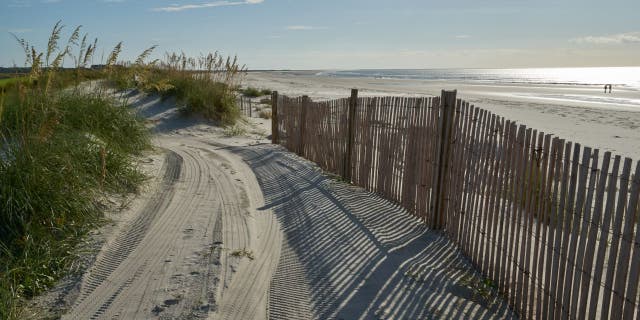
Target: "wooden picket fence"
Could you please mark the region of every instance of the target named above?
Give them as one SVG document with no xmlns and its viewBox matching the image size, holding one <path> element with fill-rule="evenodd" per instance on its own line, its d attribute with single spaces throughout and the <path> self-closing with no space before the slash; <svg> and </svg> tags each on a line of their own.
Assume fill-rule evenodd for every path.
<svg viewBox="0 0 640 320">
<path fill-rule="evenodd" d="M 252 117 L 253 115 L 253 110 L 252 112 L 253 107 L 253 103 L 251 99 L 242 96 L 238 96 L 236 99 L 236 104 L 237 106 L 240 110 L 242 114 L 243 115 L 247 117 Z"/>
<path fill-rule="evenodd" d="M 442 97 L 359 97 L 354 89 L 350 98 L 315 102 L 307 97 L 291 98 L 272 93 L 273 141 L 316 163 L 322 168 L 401 205 L 434 229 L 442 229 L 473 262 L 505 297 L 523 319 L 639 319 L 640 233 L 639 203 L 640 187 L 640 161 L 633 167 L 632 160 L 570 142 L 519 124 L 455 98 L 456 92 L 443 92 Z"/>
</svg>

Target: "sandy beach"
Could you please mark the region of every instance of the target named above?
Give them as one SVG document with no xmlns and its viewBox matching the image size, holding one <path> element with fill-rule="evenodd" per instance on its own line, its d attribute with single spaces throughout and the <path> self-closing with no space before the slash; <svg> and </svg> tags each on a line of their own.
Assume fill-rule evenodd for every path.
<svg viewBox="0 0 640 320">
<path fill-rule="evenodd" d="M 605 94 L 601 86 L 590 86 L 562 85 L 488 84 L 468 82 L 451 82 L 422 80 L 388 79 L 353 77 L 336 77 L 317 75 L 319 71 L 290 71 L 286 72 L 249 72 L 244 85 L 261 88 L 268 88 L 290 96 L 307 95 L 313 99 L 323 100 L 349 96 L 350 88 L 358 88 L 360 96 L 430 96 L 439 95 L 442 89 L 458 91 L 458 97 L 483 108 L 527 126 L 580 144 L 634 159 L 640 159 L 640 92 L 631 88 L 615 87 L 611 94 Z"/>
</svg>

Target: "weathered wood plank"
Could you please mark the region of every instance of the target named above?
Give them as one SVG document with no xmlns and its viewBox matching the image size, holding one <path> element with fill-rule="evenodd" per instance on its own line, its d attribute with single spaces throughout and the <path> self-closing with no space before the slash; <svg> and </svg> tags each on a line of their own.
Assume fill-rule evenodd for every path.
<svg viewBox="0 0 640 320">
<path fill-rule="evenodd" d="M 570 168 L 570 164 L 571 142 L 566 142 L 560 139 L 556 172 L 556 176 L 560 179 L 556 181 L 556 186 L 554 190 L 554 200 L 552 216 L 552 222 L 550 226 L 549 238 L 550 258 L 551 263 L 547 265 L 547 271 L 550 276 L 546 282 L 546 286 L 548 293 L 545 297 L 545 302 L 544 307 L 546 311 L 542 318 L 554 319 L 554 315 L 556 300 L 556 294 L 555 289 L 557 285 L 559 260 L 560 256 L 560 244 L 562 237 L 562 216 L 563 212 L 561 206 L 564 206 L 565 197 L 566 197 L 569 172 Z"/>
<path fill-rule="evenodd" d="M 462 220 L 460 223 L 460 233 L 458 236 L 458 243 L 465 244 L 468 235 L 467 230 L 467 226 L 473 214 L 471 210 L 471 204 L 473 191 L 472 180 L 474 176 L 477 172 L 473 169 L 475 165 L 475 161 L 476 156 L 475 149 L 478 139 L 480 123 L 482 114 L 480 109 L 474 108 L 471 121 L 472 125 L 469 141 L 467 145 L 468 150 L 467 152 L 467 159 L 465 176 L 464 183 L 465 185 L 463 199 L 463 211 L 461 216 Z"/>
<path fill-rule="evenodd" d="M 581 145 L 575 142 L 572 157 L 570 170 L 571 170 L 567 196 L 565 201 L 561 201 L 562 207 L 560 211 L 561 215 L 562 227 L 560 230 L 562 241 L 560 245 L 558 279 L 556 290 L 556 295 L 554 315 L 559 318 L 562 313 L 564 288 L 563 283 L 564 283 L 566 264 L 568 253 L 568 247 L 570 234 L 571 222 L 570 218 L 572 215 L 576 195 L 579 164 Z"/>
<path fill-rule="evenodd" d="M 474 240 L 472 243 L 472 250 L 474 259 L 476 263 L 482 259 L 481 243 L 483 242 L 482 235 L 483 231 L 483 225 L 486 219 L 487 214 L 485 205 L 487 204 L 487 190 L 488 186 L 487 179 L 489 175 L 489 169 L 491 165 L 491 159 L 494 149 L 492 134 L 496 125 L 496 116 L 488 112 L 487 117 L 487 122 L 482 141 L 482 170 L 478 181 L 479 183 L 477 202 L 477 207 L 473 214 L 474 220 Z"/>
<path fill-rule="evenodd" d="M 630 158 L 625 158 L 623 168 L 622 174 L 618 180 L 620 184 L 615 214 L 613 218 L 613 228 L 611 231 L 611 243 L 608 260 L 606 278 L 604 284 L 604 296 L 602 304 L 601 315 L 602 319 L 611 319 L 611 301 L 614 290 L 614 280 L 615 272 L 618 270 L 619 264 L 617 263 L 619 254 L 620 235 L 626 202 L 628 194 L 628 184 L 632 162 Z"/>
<path fill-rule="evenodd" d="M 531 139 L 527 144 L 527 149 L 525 157 L 526 163 L 525 170 L 526 170 L 524 202 L 522 220 L 523 225 L 522 232 L 523 243 L 520 253 L 520 262 L 519 286 L 516 293 L 516 302 L 520 309 L 520 313 L 525 315 L 527 311 L 527 307 L 528 287 L 531 276 L 530 258 L 532 254 L 531 250 L 533 217 L 534 203 L 533 197 L 535 190 L 539 187 L 536 182 L 538 178 L 537 176 L 536 145 L 538 137 L 537 130 L 532 130 Z"/>
<path fill-rule="evenodd" d="M 635 303 L 636 295 L 630 296 L 625 295 L 630 258 L 634 239 L 633 235 L 634 231 L 634 227 L 638 218 L 635 214 L 637 210 L 638 200 L 638 183 L 631 184 L 631 191 L 628 195 L 629 201 L 622 204 L 624 212 L 623 227 L 620 237 L 621 242 L 616 267 L 616 272 L 611 310 L 611 318 L 616 319 L 622 318 L 622 314 L 625 303 L 631 303 L 624 300 L 629 299 Z M 626 187 L 624 191 L 626 193 L 629 186 L 629 180 L 624 178 L 621 181 L 622 185 Z M 640 170 L 640 164 L 636 168 L 633 180 L 637 181 Z M 623 192 L 622 186 L 620 191 Z"/>
<path fill-rule="evenodd" d="M 515 232 L 513 246 L 513 251 L 511 257 L 512 265 L 510 277 L 512 278 L 510 291 L 511 303 L 517 311 L 520 297 L 519 293 L 521 288 L 520 277 L 520 270 L 522 267 L 521 255 L 518 253 L 522 251 L 524 241 L 523 236 L 523 230 L 524 210 L 526 206 L 526 183 L 527 159 L 532 130 L 531 128 L 526 128 L 525 133 L 524 140 L 520 140 L 521 144 L 518 148 L 518 169 L 516 175 L 515 186 L 514 190 L 516 192 L 513 203 L 515 214 L 514 213 L 515 223 L 514 222 Z M 524 126 L 519 127 L 524 129 Z"/>
<path fill-rule="evenodd" d="M 620 164 L 621 160 L 621 156 L 615 156 L 612 170 L 608 181 L 608 185 L 606 197 L 607 200 L 604 215 L 600 225 L 597 255 L 595 263 L 595 269 L 593 275 L 593 283 L 589 303 L 589 318 L 595 319 L 598 310 L 602 316 L 605 312 L 599 298 L 603 277 L 607 277 L 604 273 L 604 266 L 609 239 L 610 227 L 612 223 L 615 202 L 617 191 L 617 184 Z"/>
<path fill-rule="evenodd" d="M 638 205 L 638 198 L 640 195 L 640 160 L 636 166 L 635 174 L 632 183 L 631 192 L 630 196 L 633 201 L 630 200 L 628 208 L 627 215 L 632 217 L 636 217 L 635 228 L 635 233 L 634 250 L 627 285 L 627 290 L 625 296 L 627 300 L 625 303 L 623 311 L 623 319 L 634 319 L 634 312 L 636 317 L 640 316 L 637 311 L 638 305 L 637 295 L 640 284 L 640 217 L 638 217 L 640 209 Z"/>
<path fill-rule="evenodd" d="M 587 197 L 585 203 L 581 204 L 583 214 L 580 220 L 581 226 L 579 234 L 578 248 L 575 254 L 575 268 L 573 272 L 573 287 L 571 291 L 571 296 L 570 309 L 568 316 L 576 319 L 578 315 L 577 306 L 579 299 L 581 287 L 581 280 L 589 276 L 592 268 L 584 269 L 584 259 L 587 247 L 586 247 L 589 224 L 592 218 L 592 214 L 593 199 L 596 186 L 596 181 L 598 177 L 599 150 L 595 149 L 591 156 L 591 164 L 589 167 L 589 162 L 583 165 L 590 174 Z M 588 274 L 583 277 L 583 272 Z M 581 216 L 578 214 L 577 218 Z"/>
<path fill-rule="evenodd" d="M 545 257 L 545 243 L 548 219 L 548 210 L 551 200 L 551 196 L 553 173 L 553 159 L 550 153 L 550 147 L 551 135 L 540 132 L 541 137 L 544 136 L 544 141 L 539 153 L 540 154 L 539 161 L 541 161 L 541 180 L 540 191 L 538 197 L 538 208 L 536 218 L 536 228 L 533 265 L 532 275 L 534 280 L 530 288 L 530 297 L 531 305 L 528 315 L 528 319 L 540 318 L 541 312 L 542 294 L 544 290 L 544 281 L 543 276 Z"/>
<path fill-rule="evenodd" d="M 519 132 L 515 123 L 511 123 L 512 139 L 510 145 L 509 160 L 504 179 L 505 186 L 504 191 L 504 200 L 502 204 L 503 229 L 502 230 L 503 234 L 501 268 L 499 276 L 499 287 L 501 291 L 507 294 L 509 290 L 508 285 L 509 281 L 510 259 L 510 246 L 512 239 L 512 232 L 510 231 L 513 227 L 512 215 L 511 212 L 512 196 L 513 192 L 512 187 L 514 184 L 512 181 L 515 174 L 517 147 L 518 141 L 523 140 L 519 137 L 525 132 L 521 131 Z"/>
<path fill-rule="evenodd" d="M 503 150 L 500 162 L 500 166 L 498 190 L 498 198 L 494 207 L 497 217 L 496 234 L 495 245 L 491 254 L 494 266 L 493 271 L 490 275 L 496 284 L 500 285 L 501 272 L 503 267 L 502 260 L 504 256 L 503 243 L 505 226 L 504 205 L 507 191 L 506 180 L 510 159 L 511 141 L 513 138 L 512 129 L 512 122 L 506 119 L 504 127 Z"/>
<path fill-rule="evenodd" d="M 571 296 L 571 291 L 573 284 L 573 273 L 579 271 L 574 269 L 576 259 L 577 247 L 577 240 L 580 232 L 581 216 L 583 212 L 584 202 L 586 194 L 586 187 L 589 170 L 589 162 L 591 158 L 591 148 L 585 147 L 582 153 L 582 159 L 580 163 L 577 163 L 578 183 L 576 192 L 577 192 L 575 205 L 571 206 L 566 216 L 567 222 L 567 230 L 569 238 L 569 242 L 565 246 L 567 251 L 565 261 L 562 263 L 565 265 L 564 288 L 564 292 L 562 296 L 562 303 L 561 312 L 563 318 L 568 318 L 570 310 Z"/>
</svg>

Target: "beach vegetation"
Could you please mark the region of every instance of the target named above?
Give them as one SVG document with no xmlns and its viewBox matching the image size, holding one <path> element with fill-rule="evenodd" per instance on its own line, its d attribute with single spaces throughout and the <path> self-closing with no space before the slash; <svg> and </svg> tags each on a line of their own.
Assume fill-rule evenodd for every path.
<svg viewBox="0 0 640 320">
<path fill-rule="evenodd" d="M 240 257 L 245 257 L 249 259 L 250 260 L 254 260 L 255 258 L 254 254 L 252 250 L 248 250 L 245 248 L 241 248 L 243 249 L 238 249 L 233 251 L 231 254 L 232 256 L 242 258 Z"/>
<path fill-rule="evenodd" d="M 174 96 L 179 103 L 183 105 L 186 113 L 199 114 L 210 120 L 217 121 L 224 125 L 231 125 L 241 118 L 241 113 L 237 105 L 233 88 L 237 88 L 246 70 L 245 65 L 240 65 L 236 57 L 226 57 L 216 52 L 191 58 L 183 53 L 166 53 L 163 60 L 155 60 L 149 63 L 144 63 L 145 58 L 156 48 L 152 47 L 144 51 L 133 64 L 115 64 L 118 52 L 112 52 L 114 59 L 107 59 L 107 69 L 110 83 L 118 89 L 136 88 L 149 93 L 156 93 L 166 97 Z"/>
<path fill-rule="evenodd" d="M 96 41 L 87 45 L 87 35 L 80 39 L 80 27 L 75 28 L 66 42 L 62 40 L 64 27 L 59 21 L 53 28 L 46 48 L 40 51 L 23 39 L 15 37 L 25 52 L 25 59 L 30 71 L 27 75 L 6 82 L 0 95 L 0 319 L 21 319 L 25 301 L 43 292 L 68 272 L 76 257 L 74 249 L 90 231 L 104 222 L 103 213 L 107 196 L 135 192 L 144 178 L 134 164 L 134 158 L 150 146 L 148 131 L 124 103 L 111 97 L 106 91 L 81 85 L 84 81 L 104 77 L 104 72 L 85 68 L 94 54 Z M 63 61 L 71 57 L 76 68 L 62 70 Z"/>
<path fill-rule="evenodd" d="M 265 119 L 270 119 L 272 118 L 272 114 L 271 110 L 261 110 L 259 113 L 259 117 Z"/>
<path fill-rule="evenodd" d="M 238 124 L 233 124 L 235 125 L 231 125 L 224 128 L 224 134 L 226 137 L 230 137 L 241 136 L 246 134 L 246 130 L 242 125 Z"/>
<path fill-rule="evenodd" d="M 240 90 L 241 94 L 247 97 L 251 97 L 253 98 L 268 95 L 270 95 L 272 91 L 268 89 L 260 89 L 252 87 L 247 87 L 247 88 Z"/>
</svg>

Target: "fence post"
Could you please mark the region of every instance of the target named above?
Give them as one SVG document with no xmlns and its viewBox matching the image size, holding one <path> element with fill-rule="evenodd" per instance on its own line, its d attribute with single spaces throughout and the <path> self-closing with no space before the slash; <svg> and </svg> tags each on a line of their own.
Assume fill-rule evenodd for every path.
<svg viewBox="0 0 640 320">
<path fill-rule="evenodd" d="M 436 171 L 437 180 L 434 187 L 433 206 L 431 227 L 438 230 L 443 229 L 446 222 L 445 211 L 446 213 L 446 190 L 448 183 L 447 178 L 450 167 L 450 163 L 451 129 L 452 129 L 455 116 L 456 96 L 457 90 L 449 91 L 442 90 L 440 102 L 441 106 L 440 124 L 439 128 L 440 132 L 438 159 Z"/>
<path fill-rule="evenodd" d="M 271 98 L 272 100 L 272 109 L 271 107 L 272 115 L 272 144 L 277 144 L 279 143 L 278 112 L 278 92 L 273 90 Z"/>
<path fill-rule="evenodd" d="M 304 140 L 306 124 L 306 110 L 310 101 L 309 97 L 305 95 L 302 98 L 302 102 L 301 106 L 299 124 L 300 130 L 300 134 L 298 150 L 298 155 L 303 156 L 304 156 Z"/>
<path fill-rule="evenodd" d="M 354 140 L 355 128 L 355 122 L 357 105 L 358 95 L 358 89 L 351 89 L 351 96 L 349 101 L 348 120 L 348 129 L 347 144 L 345 152 L 345 156 L 343 166 L 343 178 L 350 183 L 351 181 L 353 164 L 352 166 L 352 157 Z"/>
</svg>

